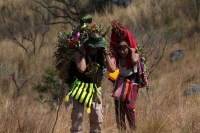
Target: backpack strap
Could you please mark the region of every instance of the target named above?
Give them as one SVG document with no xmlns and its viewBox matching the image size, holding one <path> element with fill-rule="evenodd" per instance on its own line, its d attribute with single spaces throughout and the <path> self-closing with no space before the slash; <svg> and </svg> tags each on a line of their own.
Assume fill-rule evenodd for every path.
<svg viewBox="0 0 200 133">
<path fill-rule="evenodd" d="M 93 64 L 91 57 L 88 53 L 87 55 L 87 59 L 88 57 L 89 64 L 91 68 L 91 78 L 92 82 L 94 82 L 96 86 L 97 84 L 98 83 L 94 81 L 97 81 L 95 80 L 98 74 L 97 73 L 97 69 L 94 67 L 96 67 L 95 64 Z M 95 90 L 96 93 L 94 93 L 94 96 L 97 101 L 99 104 L 103 102 L 102 101 L 99 90 L 97 89 L 99 88 L 95 88 L 96 92 Z M 87 110 L 87 112 L 91 112 L 89 111 Z"/>
<path fill-rule="evenodd" d="M 94 68 L 95 66 L 91 63 L 93 63 L 90 55 L 88 53 L 87 55 L 87 59 L 88 57 L 89 64 L 91 68 L 90 72 L 91 70 L 91 77 L 93 83 L 94 81 L 95 76 L 96 72 L 96 69 Z"/>
</svg>

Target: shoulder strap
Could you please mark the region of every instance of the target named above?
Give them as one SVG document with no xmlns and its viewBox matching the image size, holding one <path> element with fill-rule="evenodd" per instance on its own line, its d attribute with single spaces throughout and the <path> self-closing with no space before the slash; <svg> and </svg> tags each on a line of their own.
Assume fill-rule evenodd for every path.
<svg viewBox="0 0 200 133">
<path fill-rule="evenodd" d="M 87 56 L 89 63 L 93 62 L 92 61 L 91 57 L 88 53 Z"/>
<path fill-rule="evenodd" d="M 94 67 L 92 64 L 92 60 L 90 55 L 88 54 L 86 54 L 89 62 L 89 64 L 91 68 L 90 72 L 91 70 L 91 77 L 92 83 L 94 81 L 95 73 L 93 66 Z"/>
</svg>

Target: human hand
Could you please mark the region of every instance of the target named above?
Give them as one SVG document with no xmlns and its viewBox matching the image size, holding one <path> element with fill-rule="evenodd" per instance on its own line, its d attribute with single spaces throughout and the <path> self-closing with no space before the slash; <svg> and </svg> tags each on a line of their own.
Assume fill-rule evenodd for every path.
<svg viewBox="0 0 200 133">
<path fill-rule="evenodd" d="M 78 50 L 84 55 L 86 55 L 86 50 L 84 45 L 81 45 Z"/>
<path fill-rule="evenodd" d="M 103 47 L 103 50 L 101 51 L 106 52 L 107 51 L 107 47 Z"/>
<path fill-rule="evenodd" d="M 107 49 L 107 47 L 104 47 L 103 50 L 103 54 L 106 55 L 110 55 L 110 53 Z"/>
<path fill-rule="evenodd" d="M 130 51 L 135 53 L 136 49 L 132 48 L 128 46 L 128 48 Z"/>
</svg>

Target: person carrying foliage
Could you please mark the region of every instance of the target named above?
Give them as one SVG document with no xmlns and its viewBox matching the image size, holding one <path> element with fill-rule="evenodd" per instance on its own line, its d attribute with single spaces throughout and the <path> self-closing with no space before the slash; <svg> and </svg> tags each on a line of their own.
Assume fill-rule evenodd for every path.
<svg viewBox="0 0 200 133">
<path fill-rule="evenodd" d="M 73 88 L 78 88 L 77 92 L 72 92 L 75 96 L 76 94 L 74 93 L 83 93 L 84 95 L 84 89 L 87 91 L 88 88 L 93 89 L 90 91 L 93 91 L 98 94 L 92 99 L 92 95 L 90 95 L 85 93 L 86 96 L 81 99 L 83 97 L 79 96 L 76 96 L 80 98 L 78 98 L 73 100 L 73 107 L 71 116 L 72 122 L 72 126 L 70 130 L 73 133 L 78 133 L 82 131 L 83 120 L 84 106 L 81 102 L 84 102 L 84 100 L 92 100 L 91 105 L 91 114 L 89 110 L 88 113 L 90 113 L 89 120 L 90 118 L 90 133 L 100 133 L 101 131 L 101 126 L 103 119 L 102 108 L 101 97 L 99 97 L 101 89 L 102 72 L 105 70 L 102 70 L 106 67 L 108 71 L 112 72 L 115 70 L 115 66 L 114 62 L 115 62 L 110 56 L 110 54 L 104 49 L 105 43 L 106 45 L 105 39 L 101 36 L 97 34 L 93 34 L 87 38 L 85 41 L 75 53 L 74 55 L 76 66 L 74 69 L 74 76 L 76 77 L 76 81 L 74 83 Z"/>
<path fill-rule="evenodd" d="M 140 88 L 148 85 L 145 72 L 144 67 L 140 59 L 140 56 L 137 51 L 136 41 L 128 29 L 123 26 L 122 23 L 114 19 L 111 23 L 112 27 L 111 40 L 110 44 L 110 48 L 114 56 L 115 56 L 117 69 L 119 69 L 119 76 L 116 77 L 115 81 L 113 81 L 114 86 L 111 95 L 114 99 L 115 109 L 115 113 L 116 117 L 117 127 L 119 131 L 126 131 L 126 127 L 125 118 L 126 116 L 131 130 L 136 130 L 135 105 L 136 100 L 138 92 L 138 88 Z M 143 67 L 143 72 L 142 70 Z"/>
<path fill-rule="evenodd" d="M 73 99 L 73 108 L 71 114 L 72 126 L 70 129 L 70 133 L 81 133 L 83 129 L 83 125 L 84 107 L 86 104 L 87 108 L 87 113 L 89 113 L 90 127 L 90 133 L 101 133 L 101 126 L 103 121 L 102 104 L 101 93 L 101 89 L 102 81 L 105 76 L 105 71 L 113 72 L 116 68 L 115 59 L 111 57 L 109 52 L 106 49 L 106 43 L 105 36 L 109 29 L 109 27 L 104 33 L 101 27 L 95 24 L 90 27 L 88 25 L 92 20 L 91 16 L 88 15 L 81 18 L 80 22 L 81 24 L 75 28 L 73 28 L 72 34 L 71 34 L 59 36 L 59 47 L 57 53 L 57 68 L 60 72 L 60 76 L 65 83 L 68 84 L 71 89 L 65 98 L 68 102 L 70 95 Z M 65 48 L 64 52 L 60 52 L 64 50 Z"/>
</svg>

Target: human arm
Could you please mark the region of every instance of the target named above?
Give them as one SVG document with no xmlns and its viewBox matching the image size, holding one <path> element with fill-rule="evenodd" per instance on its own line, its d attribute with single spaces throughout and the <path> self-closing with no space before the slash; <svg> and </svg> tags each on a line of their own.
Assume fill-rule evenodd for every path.
<svg viewBox="0 0 200 133">
<path fill-rule="evenodd" d="M 106 66 L 107 70 L 107 71 L 112 72 L 114 72 L 116 68 L 116 62 L 114 57 L 110 57 L 112 56 L 105 50 L 103 50 L 104 56 L 104 65 Z"/>
<path fill-rule="evenodd" d="M 84 46 L 85 45 L 81 45 L 78 50 L 78 51 L 75 52 L 74 55 L 75 60 L 77 68 L 81 74 L 82 73 L 86 70 L 86 58 L 85 60 L 86 56 L 86 52 Z"/>
<path fill-rule="evenodd" d="M 136 65 L 139 59 L 139 54 L 135 52 L 136 50 L 134 48 L 128 47 L 130 52 L 131 52 L 131 63 L 134 67 Z"/>
</svg>

